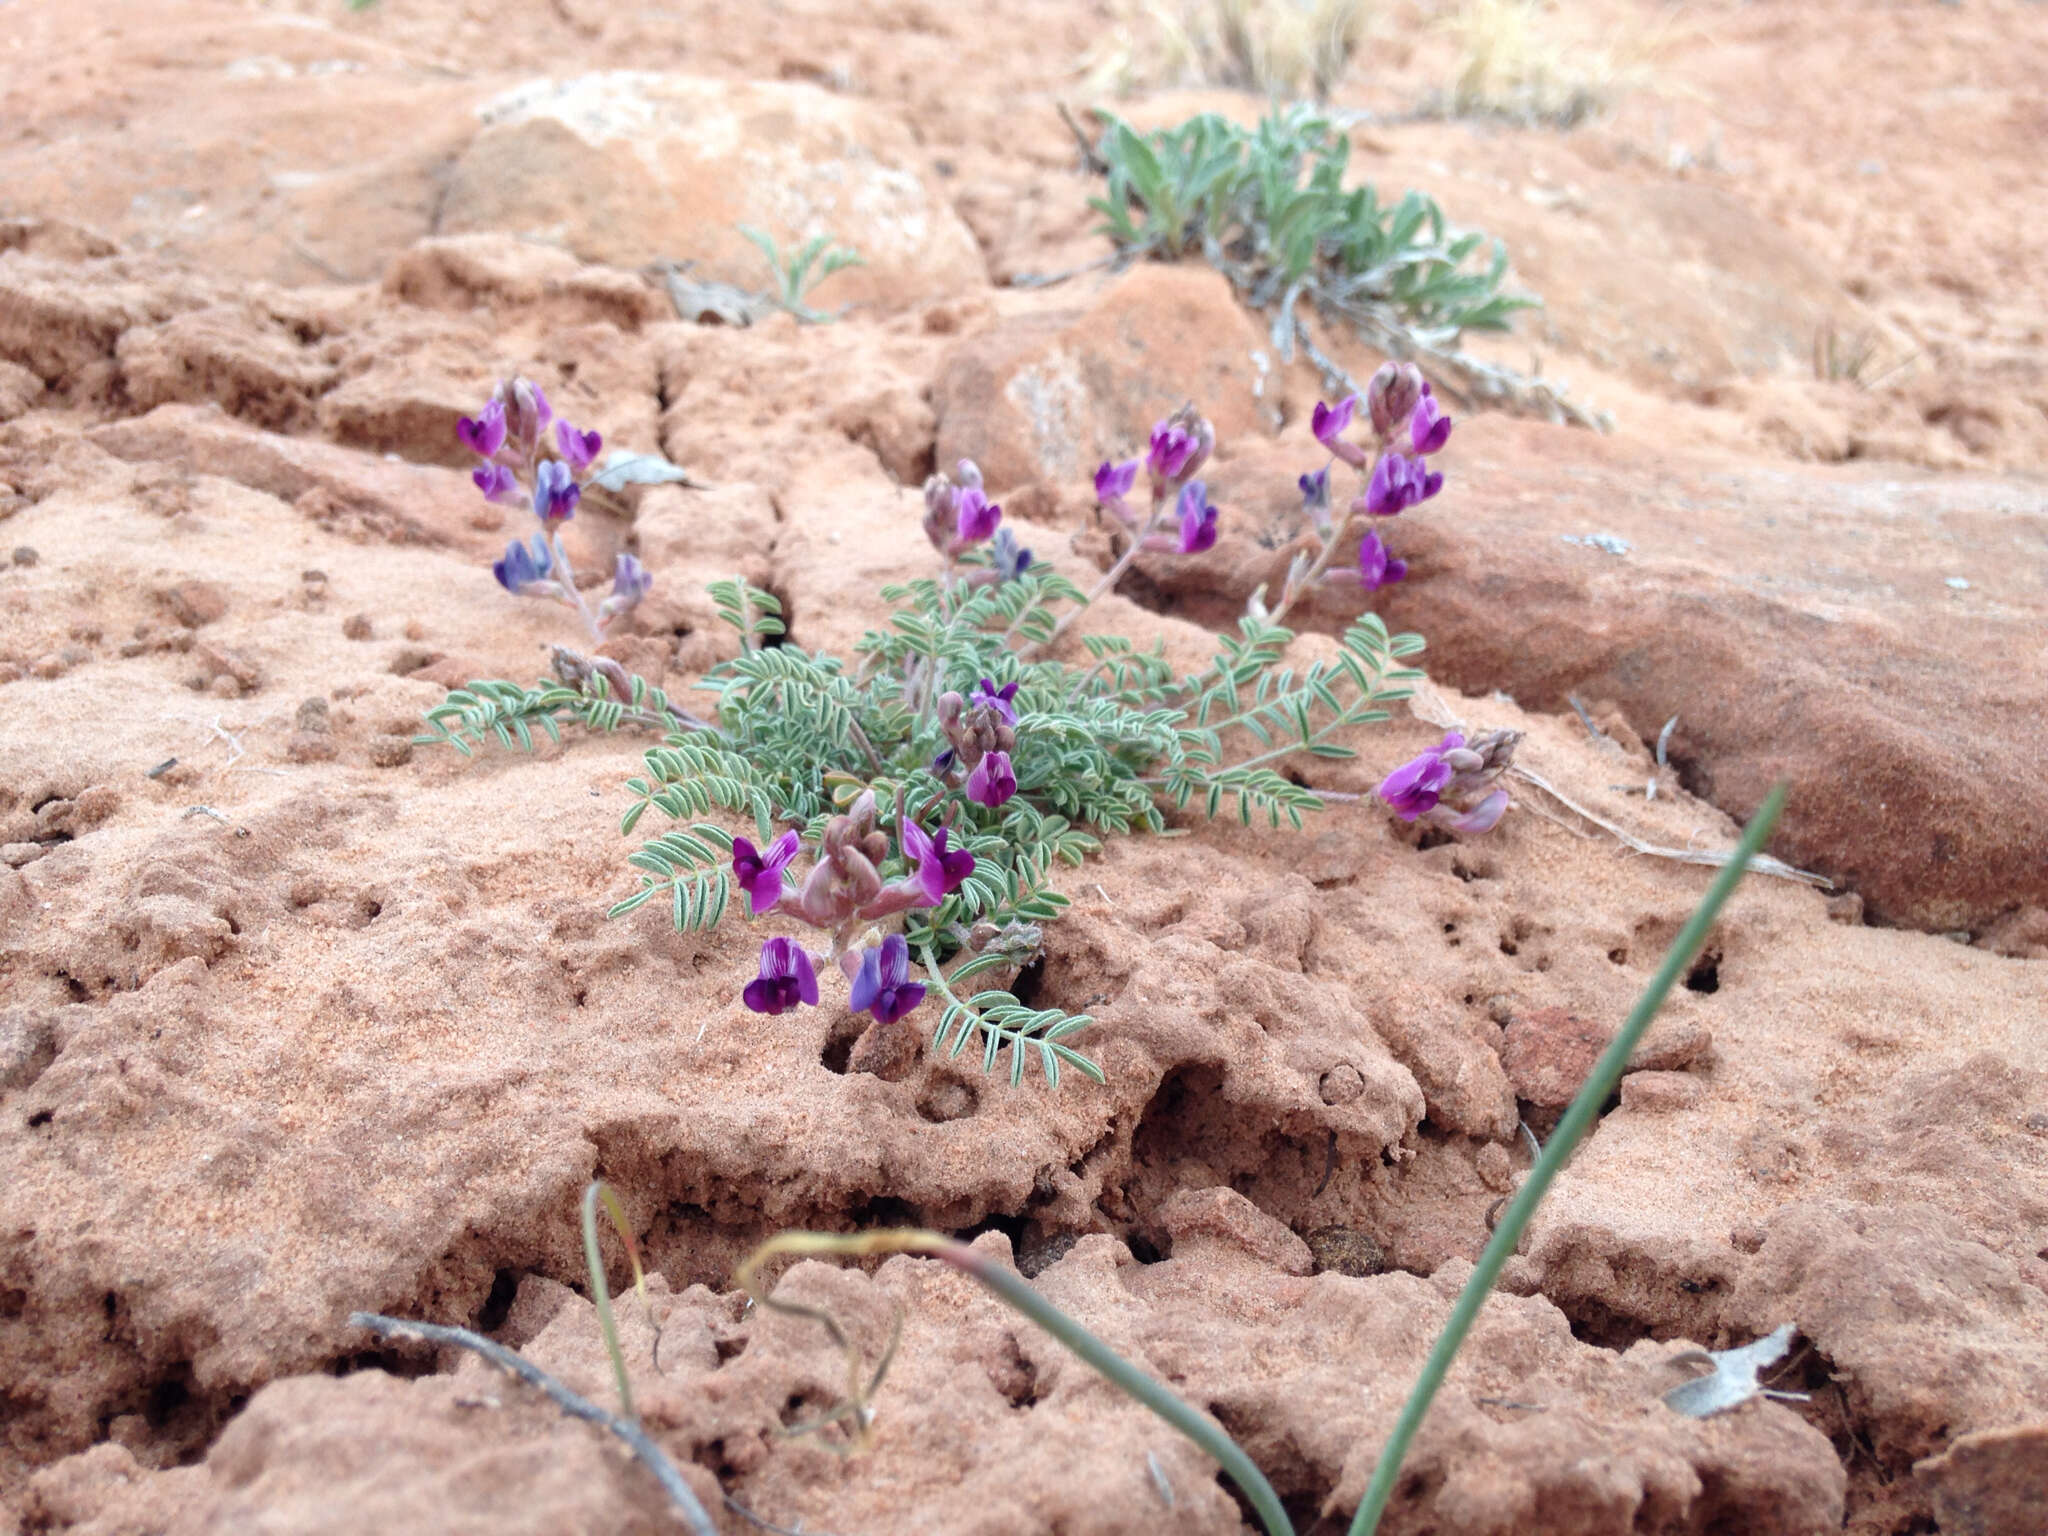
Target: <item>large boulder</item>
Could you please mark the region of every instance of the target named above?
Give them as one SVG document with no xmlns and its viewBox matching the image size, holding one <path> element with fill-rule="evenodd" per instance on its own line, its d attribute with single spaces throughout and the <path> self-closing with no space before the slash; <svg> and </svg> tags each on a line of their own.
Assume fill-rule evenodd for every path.
<svg viewBox="0 0 2048 1536">
<path fill-rule="evenodd" d="M 527 83 L 481 106 L 483 127 L 452 166 L 438 229 L 445 234 L 501 229 L 558 241 L 584 259 L 633 268 L 660 260 L 695 261 L 694 274 L 760 290 L 769 286 L 765 257 L 738 229 L 754 226 L 772 236 L 786 255 L 819 234 L 858 251 L 865 264 L 836 275 L 819 293 L 820 305 L 861 303 L 894 308 L 986 286 L 986 271 L 971 233 L 922 178 L 917 147 L 906 123 L 882 107 L 798 83 L 735 83 L 670 74 L 617 71 Z"/>
<path fill-rule="evenodd" d="M 1204 265 L 1147 263 L 1099 286 L 1078 302 L 1024 309 L 961 341 L 946 359 L 934 389 L 940 465 L 971 457 L 998 491 L 1033 482 L 1082 491 L 1102 459 L 1142 451 L 1151 425 L 1185 402 L 1194 401 L 1210 417 L 1222 441 L 1274 429 L 1277 382 L 1270 345 L 1222 275 Z"/>
<path fill-rule="evenodd" d="M 2048 518 L 2040 488 L 2027 481 L 1868 468 L 1760 468 L 1491 416 L 1463 422 L 1441 462 L 1450 479 L 1442 498 L 1379 529 L 1411 572 L 1373 602 L 1392 628 L 1422 631 L 1430 674 L 1474 693 L 1499 688 L 1537 710 L 1614 701 L 1637 737 L 1651 742 L 1676 715 L 1668 752 L 1690 788 L 1736 816 L 1747 816 L 1781 778 L 1794 787 L 1772 851 L 1860 893 L 1873 920 L 1981 936 L 2048 903 L 2048 793 L 2038 768 L 2048 749 L 2048 673 L 2041 667 L 2048 578 L 2024 552 L 2039 549 Z M 1218 461 L 1209 479 L 1225 514 L 1224 540 L 1209 557 L 1142 562 L 1166 609 L 1215 625 L 1232 621 L 1255 586 L 1284 575 L 1289 540 L 1304 528 L 1295 476 L 1326 457 L 1305 432 L 1281 448 L 1254 442 Z M 1327 627 L 1347 622 L 1359 605 L 1356 587 L 1333 589 L 1289 621 Z"/>
</svg>

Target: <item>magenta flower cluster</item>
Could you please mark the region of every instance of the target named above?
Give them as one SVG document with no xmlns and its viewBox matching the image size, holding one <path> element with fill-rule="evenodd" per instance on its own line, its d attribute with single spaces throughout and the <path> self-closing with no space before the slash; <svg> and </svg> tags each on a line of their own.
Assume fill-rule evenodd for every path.
<svg viewBox="0 0 2048 1536">
<path fill-rule="evenodd" d="M 1435 746 L 1389 773 L 1377 787 L 1377 795 L 1404 821 L 1422 821 L 1458 834 L 1475 835 L 1493 829 L 1509 805 L 1509 792 L 1495 783 L 1510 766 L 1520 732 L 1492 731 L 1468 741 L 1461 732 L 1451 731 Z"/>
<path fill-rule="evenodd" d="M 1331 455 L 1331 463 L 1341 461 L 1363 474 L 1364 492 L 1349 504 L 1350 514 L 1390 518 L 1435 497 L 1443 488 L 1444 474 L 1429 467 L 1428 458 L 1443 449 L 1451 436 L 1452 418 L 1442 410 L 1430 385 L 1413 365 L 1388 363 L 1374 374 L 1363 402 L 1355 394 L 1334 405 L 1318 401 L 1311 420 L 1312 433 Z M 1374 591 L 1407 575 L 1407 563 L 1393 556 L 1379 533 L 1369 528 L 1362 533 L 1355 564 L 1325 573 L 1324 580 Z M 1320 529 L 1329 530 L 1332 497 L 1329 482 L 1330 463 L 1300 479 L 1305 508 Z M 1363 409 L 1374 439 L 1369 447 L 1347 437 Z"/>
<path fill-rule="evenodd" d="M 1094 494 L 1101 509 L 1137 535 L 1137 549 L 1195 555 L 1215 547 L 1220 513 L 1208 499 L 1206 483 L 1197 477 L 1214 450 L 1214 428 L 1189 406 L 1153 426 L 1145 456 L 1120 462 L 1102 462 L 1094 476 Z M 1142 469 L 1150 491 L 1150 508 L 1142 513 L 1129 502 Z M 1164 531 L 1169 522 L 1178 525 L 1173 531 Z"/>
<path fill-rule="evenodd" d="M 583 600 L 560 538 L 560 529 L 574 518 L 583 493 L 585 476 L 603 445 L 599 432 L 581 430 L 555 414 L 541 386 L 521 376 L 500 383 L 477 417 L 460 417 L 455 433 L 462 445 L 483 461 L 471 477 L 489 503 L 530 506 L 541 527 L 528 541 L 512 540 L 492 570 L 497 581 L 514 595 L 547 598 L 579 610 L 594 635 L 600 635 L 613 619 L 637 606 L 652 588 L 652 578 L 635 557 L 622 551 L 616 555 L 611 592 L 593 614 Z"/>
<path fill-rule="evenodd" d="M 856 949 L 849 944 L 857 930 L 912 909 L 937 907 L 972 875 L 976 862 L 971 850 L 950 846 L 954 830 L 944 825 L 930 832 L 913 817 L 899 814 L 895 850 L 905 869 L 891 880 L 879 873 L 892 854 L 890 837 L 880 829 L 874 793 L 868 790 L 824 827 L 810 872 L 800 881 L 789 871 L 804 847 L 797 831 L 784 831 L 764 851 L 743 836 L 733 839 L 730 876 L 744 895 L 751 918 L 778 910 L 832 936 L 832 953 L 851 984 L 851 1007 L 888 1023 L 914 1008 L 924 995 L 925 985 L 908 981 L 907 945 L 899 933 Z M 755 1013 L 776 1014 L 818 1003 L 815 959 L 796 940 L 778 936 L 763 943 L 758 976 L 743 989 L 742 1002 Z"/>
</svg>

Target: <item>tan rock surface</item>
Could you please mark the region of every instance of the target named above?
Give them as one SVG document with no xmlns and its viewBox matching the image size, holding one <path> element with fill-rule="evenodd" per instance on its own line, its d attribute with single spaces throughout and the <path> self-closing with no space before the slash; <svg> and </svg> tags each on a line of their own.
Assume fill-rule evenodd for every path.
<svg viewBox="0 0 2048 1536">
<path fill-rule="evenodd" d="M 0 176 L 0 1288 L 0 1533 L 672 1528 L 651 1487 L 610 1445 L 477 1364 L 369 1345 L 345 1320 L 358 1307 L 485 1327 L 602 1402 L 613 1390 L 589 1303 L 574 1202 L 593 1173 L 617 1186 L 650 1262 L 662 1357 L 635 1302 L 619 1312 L 647 1420 L 699 1487 L 806 1530 L 1244 1530 L 1206 1460 L 948 1269 L 899 1258 L 866 1273 L 799 1265 L 782 1285 L 839 1311 L 870 1358 L 905 1318 L 871 1452 L 851 1460 L 781 1430 L 833 1403 L 845 1366 L 809 1324 L 742 1315 L 731 1266 L 769 1231 L 924 1223 L 971 1235 L 1231 1427 L 1309 1523 L 1348 1511 L 1495 1209 L 1527 1169 L 1512 1036 L 1523 1018 L 1618 1022 L 1708 880 L 1697 866 L 1628 854 L 1528 783 L 1496 833 L 1445 844 L 1349 802 L 1282 838 L 1223 824 L 1117 843 L 1068 876 L 1037 996 L 1089 1012 L 1109 1086 L 1009 1087 L 914 1040 L 895 1081 L 851 1070 L 843 1009 L 760 1018 L 736 1002 L 758 932 L 675 936 L 657 913 L 603 920 L 628 883 L 617 825 L 640 740 L 575 738 L 525 759 L 411 746 L 420 711 L 469 677 L 541 674 L 561 615 L 505 598 L 487 568 L 524 517 L 475 500 L 451 424 L 515 367 L 613 446 L 665 454 L 705 483 L 589 500 L 568 536 L 581 569 L 637 551 L 659 585 L 608 650 L 674 691 L 731 651 L 701 587 L 738 572 L 784 598 L 798 645 L 847 648 L 876 617 L 874 587 L 929 571 L 916 484 L 957 452 L 980 455 L 1037 556 L 1083 578 L 1107 556 L 1086 475 L 1191 395 L 1227 428 L 1212 474 L 1226 536 L 1209 556 L 1149 558 L 1098 621 L 1193 666 L 1284 556 L 1318 383 L 1204 269 L 1149 267 L 1029 293 L 987 283 L 1100 255 L 1061 102 L 1103 18 L 1077 2 L 981 17 L 918 3 L 617 7 L 16 0 Z M 1444 497 L 1394 530 L 1415 571 L 1379 608 L 1428 634 L 1435 689 L 1346 763 L 1302 765 L 1310 784 L 1355 795 L 1452 721 L 1527 730 L 1523 764 L 1644 843 L 1719 848 L 1776 776 L 1796 781 L 1780 852 L 1844 880 L 1847 896 L 1752 880 L 1536 1223 L 1429 1420 L 1384 1531 L 1592 1533 L 1991 1530 L 2048 1414 L 2048 1017 L 2040 734 L 2044 271 L 2031 257 L 2044 40 L 2020 0 L 1886 12 L 1825 0 L 1795 13 L 1721 6 L 1663 57 L 1669 85 L 1572 132 L 1406 119 L 1449 46 L 1417 10 L 1339 86 L 1338 105 L 1374 108 L 1353 165 L 1504 234 L 1553 305 L 1488 354 L 1565 373 L 1619 422 L 1611 440 L 1491 417 L 1460 420 Z M 730 222 L 851 238 L 871 259 L 818 295 L 863 305 L 833 327 L 684 325 L 645 259 L 752 263 Z M 1656 1402 L 1686 1347 L 1739 1345 L 1789 1321 L 1802 1335 L 1775 1386 L 1811 1394 L 1693 1424 Z M 627 68 L 639 84 L 596 105 L 669 117 L 665 149 L 585 151 L 531 91 Z M 681 146 L 713 122 L 733 135 L 700 186 Z M 1573 0 L 1595 27 L 1633 24 L 1615 0 Z M 476 111 L 524 91 L 520 124 Z M 1670 769 L 1646 747 L 1675 712 Z M 1171 116 L 1212 93 L 1130 104 Z"/>
</svg>

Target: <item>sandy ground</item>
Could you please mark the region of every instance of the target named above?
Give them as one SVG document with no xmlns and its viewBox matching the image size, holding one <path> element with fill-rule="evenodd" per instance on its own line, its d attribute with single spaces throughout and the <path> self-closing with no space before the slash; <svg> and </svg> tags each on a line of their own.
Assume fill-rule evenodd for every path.
<svg viewBox="0 0 2048 1536">
<path fill-rule="evenodd" d="M 483 1328 L 603 1401 L 612 1390 L 587 1288 L 575 1205 L 593 1175 L 618 1188 L 655 1269 L 650 1306 L 621 1314 L 644 1418 L 702 1492 L 812 1532 L 1237 1532 L 1249 1519 L 1200 1455 L 952 1273 L 926 1261 L 791 1269 L 783 1287 L 838 1312 L 871 1356 L 904 1319 L 870 1450 L 850 1459 L 786 1430 L 834 1401 L 845 1367 L 815 1329 L 743 1310 L 732 1265 L 773 1231 L 921 1223 L 973 1238 L 1224 1422 L 1273 1479 L 1303 1529 L 1340 1527 L 1541 1119 L 1656 966 L 1708 872 L 1631 846 L 1721 848 L 1777 778 L 1795 793 L 1776 851 L 1831 884 L 1751 880 L 1533 1229 L 1414 1450 L 1386 1531 L 2025 1533 L 2048 1497 L 2048 651 L 2048 274 L 2034 257 L 2048 28 L 2033 4 L 1571 5 L 1546 25 L 1624 59 L 1609 108 L 1572 129 L 1419 113 L 1456 61 L 1437 12 L 1384 7 L 1333 96 L 1362 119 L 1353 164 L 1502 237 L 1544 308 L 1483 348 L 1614 414 L 1611 437 L 1494 415 L 1460 420 L 1443 497 L 1398 530 L 1415 573 L 1378 606 L 1430 640 L 1431 689 L 1348 764 L 1303 763 L 1315 787 L 1355 793 L 1453 723 L 1527 731 L 1516 809 L 1485 839 L 1443 843 L 1350 802 L 1281 837 L 1188 821 L 1184 837 L 1122 840 L 1067 877 L 1037 995 L 1090 1013 L 1108 1084 L 1017 1087 L 925 1052 L 893 1081 L 849 1069 L 843 1007 L 760 1018 L 737 1003 L 759 933 L 675 934 L 658 911 L 604 920 L 631 882 L 617 825 L 643 742 L 625 735 L 468 759 L 411 743 L 422 711 L 469 678 L 538 676 L 562 614 L 505 597 L 487 567 L 524 518 L 478 501 L 452 428 L 512 368 L 544 380 L 563 412 L 703 480 L 586 506 L 571 539 L 584 567 L 635 551 L 658 586 L 609 650 L 676 693 L 729 651 L 702 585 L 737 572 L 783 596 L 795 644 L 844 651 L 878 615 L 875 587 L 928 570 L 917 484 L 971 452 L 1038 554 L 1080 577 L 1107 559 L 1086 475 L 1191 394 L 1219 424 L 1217 550 L 1142 561 L 1098 625 L 1194 659 L 1284 558 L 1319 380 L 1279 358 L 1214 273 L 1153 265 L 1032 289 L 1010 282 L 1101 254 L 1063 102 L 1155 124 L 1258 100 L 1166 69 L 1158 28 L 1137 8 L 1057 2 L 981 14 L 927 4 L 278 3 L 15 0 L 0 105 L 0 1533 L 672 1530 L 646 1474 L 474 1360 L 374 1345 L 345 1321 L 358 1308 Z M 664 267 L 761 286 L 738 222 L 837 234 L 870 258 L 818 291 L 837 324 L 724 326 L 677 316 Z M 1695 1424 L 1659 1403 L 1685 1348 L 1739 1345 L 1789 1321 L 1801 1339 L 1777 1386 L 1810 1394 Z M 1306 613 L 1305 660 L 1356 607 Z"/>
</svg>

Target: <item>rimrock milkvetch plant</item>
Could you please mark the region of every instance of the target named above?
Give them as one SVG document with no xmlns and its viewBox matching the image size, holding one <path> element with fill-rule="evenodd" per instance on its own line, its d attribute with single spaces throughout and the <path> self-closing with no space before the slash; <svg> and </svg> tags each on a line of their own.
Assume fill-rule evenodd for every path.
<svg viewBox="0 0 2048 1536">
<path fill-rule="evenodd" d="M 629 726 L 661 734 L 631 778 L 621 831 L 644 837 L 628 859 L 638 884 L 610 908 L 616 918 L 659 903 L 679 930 L 711 929 L 732 918 L 764 925 L 754 975 L 734 979 L 736 1000 L 759 1016 L 843 1004 L 868 1020 L 854 1060 L 887 1076 L 928 1048 L 949 1057 L 975 1047 L 989 1072 L 1005 1059 L 1014 1084 L 1034 1058 L 1050 1085 L 1068 1068 L 1101 1081 L 1102 1071 L 1075 1043 L 1090 1017 L 1025 1002 L 1011 987 L 1067 904 L 1054 879 L 1115 834 L 1165 831 L 1178 810 L 1300 827 L 1306 814 L 1361 796 L 1314 789 L 1284 770 L 1295 757 L 1352 758 L 1347 738 L 1411 695 L 1420 636 L 1393 634 L 1369 611 L 1343 629 L 1333 655 L 1295 668 L 1282 618 L 1310 587 L 1350 587 L 1366 594 L 1403 573 L 1375 530 L 1443 488 L 1433 462 L 1452 426 L 1412 367 L 1388 365 L 1359 400 L 1318 408 L 1317 434 L 1330 460 L 1310 477 L 1314 547 L 1298 553 L 1272 606 L 1259 595 L 1204 669 L 1185 674 L 1123 636 L 1069 632 L 1141 555 L 1177 561 L 1211 557 L 1224 516 L 1202 475 L 1216 446 L 1212 426 L 1189 406 L 1156 424 L 1141 455 L 1096 470 L 1094 496 L 1122 548 L 1086 589 L 1023 547 L 969 460 L 925 484 L 922 528 L 938 559 L 933 573 L 880 590 L 887 617 L 844 657 L 806 651 L 786 633 L 779 599 L 738 577 L 711 584 L 714 609 L 738 637 L 738 652 L 694 685 L 709 700 L 694 713 L 610 659 L 557 648 L 553 678 L 533 685 L 474 682 L 428 712 L 429 736 L 468 752 L 487 738 L 523 746 L 567 720 L 601 732 Z M 568 602 L 598 633 L 648 589 L 645 573 L 623 564 L 611 599 L 590 613 L 565 575 L 555 515 L 598 446 L 566 428 L 542 449 L 536 390 L 515 380 L 462 433 L 485 460 L 476 481 L 488 497 L 515 479 L 541 519 L 529 576 L 511 549 L 497 574 L 508 590 Z M 1500 733 L 1470 742 L 1452 738 L 1382 781 L 1377 797 L 1398 816 L 1473 835 L 1498 822 L 1514 736 Z M 1329 475 L 1339 461 L 1358 472 L 1360 489 L 1333 514 Z M 1372 424 L 1370 447 L 1346 435 L 1356 419 Z"/>
</svg>

